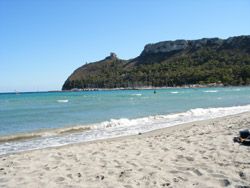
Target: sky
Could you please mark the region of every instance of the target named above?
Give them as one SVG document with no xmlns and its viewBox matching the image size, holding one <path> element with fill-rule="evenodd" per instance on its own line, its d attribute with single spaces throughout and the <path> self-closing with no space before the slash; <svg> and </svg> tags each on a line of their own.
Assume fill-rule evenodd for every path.
<svg viewBox="0 0 250 188">
<path fill-rule="evenodd" d="M 169 40 L 184 39 L 194 39 L 214 37 L 225 38 L 241 35 L 250 35 L 250 0 L 129 0 L 0 0 L 0 92 L 27 91 L 37 91 L 60 90 L 64 82 L 73 71 L 87 62 L 93 62 L 105 58 L 110 52 L 114 52 L 122 59 L 129 59 L 138 56 L 141 52 L 146 44 Z"/>
</svg>

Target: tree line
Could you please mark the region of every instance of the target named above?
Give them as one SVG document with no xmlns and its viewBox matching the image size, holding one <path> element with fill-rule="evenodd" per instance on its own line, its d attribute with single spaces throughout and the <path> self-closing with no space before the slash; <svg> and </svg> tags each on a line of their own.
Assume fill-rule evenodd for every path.
<svg viewBox="0 0 250 188">
<path fill-rule="evenodd" d="M 243 53 L 239 51 L 229 51 L 231 50 L 218 51 L 204 48 L 193 53 L 189 53 L 159 62 L 155 62 L 144 64 L 143 63 L 132 65 L 116 60 L 109 62 L 95 68 L 95 64 L 91 65 L 94 72 L 90 72 L 85 75 L 80 76 L 78 79 L 70 80 L 68 79 L 64 84 L 63 89 L 82 88 L 104 88 L 135 87 L 152 86 L 157 87 L 170 86 L 180 86 L 194 84 L 198 84 L 221 83 L 225 85 L 250 85 L 250 55 L 247 53 Z"/>
</svg>

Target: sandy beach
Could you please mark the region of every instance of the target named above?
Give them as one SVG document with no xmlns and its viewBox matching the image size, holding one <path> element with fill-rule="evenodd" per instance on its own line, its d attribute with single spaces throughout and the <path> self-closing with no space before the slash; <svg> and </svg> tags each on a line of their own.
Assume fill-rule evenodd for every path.
<svg viewBox="0 0 250 188">
<path fill-rule="evenodd" d="M 250 147 L 240 145 L 233 142 L 233 137 L 238 135 L 238 131 L 246 128 L 250 129 L 250 112 L 237 115 L 186 124 L 163 129 L 140 135 L 125 137 L 71 145 L 61 147 L 44 149 L 0 156 L 0 187 L 75 187 L 98 188 L 102 187 L 113 188 L 122 187 L 126 188 L 141 187 L 231 187 L 239 188 L 250 187 Z"/>
</svg>

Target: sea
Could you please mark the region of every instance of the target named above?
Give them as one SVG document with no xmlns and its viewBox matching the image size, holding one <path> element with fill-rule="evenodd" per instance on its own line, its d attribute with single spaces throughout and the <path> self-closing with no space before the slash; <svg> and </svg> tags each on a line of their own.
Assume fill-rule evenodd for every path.
<svg viewBox="0 0 250 188">
<path fill-rule="evenodd" d="M 137 90 L 119 90 L 97 91 L 63 92 L 12 93 L 0 93 L 0 155 L 44 148 L 53 147 L 76 143 L 137 134 L 194 121 L 203 120 L 246 112 L 250 111 L 250 87 L 215 87 L 213 88 L 171 88 L 152 90 L 153 89 Z"/>
</svg>

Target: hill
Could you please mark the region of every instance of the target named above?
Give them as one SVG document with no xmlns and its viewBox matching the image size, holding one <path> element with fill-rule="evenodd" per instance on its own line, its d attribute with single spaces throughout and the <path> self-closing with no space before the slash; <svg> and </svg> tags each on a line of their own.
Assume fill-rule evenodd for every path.
<svg viewBox="0 0 250 188">
<path fill-rule="evenodd" d="M 153 44 L 147 44 L 142 52 L 138 57 L 128 60 L 119 59 L 114 53 L 102 60 L 97 62 L 86 64 L 74 71 L 65 82 L 62 88 L 64 90 L 69 90 L 75 88 L 109 88 L 153 86 L 157 87 L 168 86 L 180 86 L 194 84 L 198 84 L 221 83 L 225 85 L 246 85 L 250 84 L 250 36 L 239 36 L 226 39 L 212 38 L 205 38 L 197 40 L 184 40 L 166 41 Z"/>
</svg>

